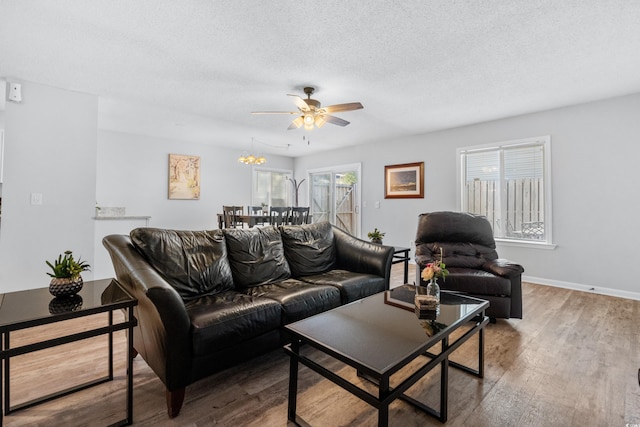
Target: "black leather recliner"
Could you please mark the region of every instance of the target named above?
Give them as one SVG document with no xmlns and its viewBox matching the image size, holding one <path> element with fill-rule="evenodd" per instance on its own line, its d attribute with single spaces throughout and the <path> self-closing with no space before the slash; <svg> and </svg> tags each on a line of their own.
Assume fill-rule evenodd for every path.
<svg viewBox="0 0 640 427">
<path fill-rule="evenodd" d="M 441 247 L 443 251 L 443 261 L 450 273 L 444 280 L 439 279 L 438 283 L 443 290 L 459 291 L 491 302 L 486 314 L 491 318 L 522 318 L 522 303 L 521 274 L 525 271 L 522 266 L 498 257 L 492 227 L 485 217 L 461 212 L 432 212 L 419 215 L 416 239 L 416 282 L 425 285 L 420 273 L 428 263 L 439 257 Z"/>
</svg>

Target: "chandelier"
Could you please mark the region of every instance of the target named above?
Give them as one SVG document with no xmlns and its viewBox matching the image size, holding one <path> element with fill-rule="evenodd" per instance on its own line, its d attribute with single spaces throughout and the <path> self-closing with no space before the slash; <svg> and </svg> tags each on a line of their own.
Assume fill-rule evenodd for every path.
<svg viewBox="0 0 640 427">
<path fill-rule="evenodd" d="M 256 156 L 251 153 L 247 154 L 246 152 L 243 152 L 238 159 L 238 162 L 249 165 L 261 165 L 266 163 L 266 158 L 261 155 Z M 254 152 L 254 138 L 252 138 L 252 146 L 251 151 Z"/>
</svg>

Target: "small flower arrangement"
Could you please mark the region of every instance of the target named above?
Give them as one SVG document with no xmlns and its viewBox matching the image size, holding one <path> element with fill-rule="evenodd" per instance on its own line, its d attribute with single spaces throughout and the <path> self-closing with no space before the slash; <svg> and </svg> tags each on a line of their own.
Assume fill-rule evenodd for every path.
<svg viewBox="0 0 640 427">
<path fill-rule="evenodd" d="M 444 249 L 440 248 L 440 252 L 439 259 L 434 260 L 434 262 L 428 263 L 421 273 L 422 280 L 428 281 L 434 278 L 442 277 L 444 281 L 449 272 L 446 268 L 446 265 L 442 262 L 443 258 L 443 250 Z"/>
</svg>

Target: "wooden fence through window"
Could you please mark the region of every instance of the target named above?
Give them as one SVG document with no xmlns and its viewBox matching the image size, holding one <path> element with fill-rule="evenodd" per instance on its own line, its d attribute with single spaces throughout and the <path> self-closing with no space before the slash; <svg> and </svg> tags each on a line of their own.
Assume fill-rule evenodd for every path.
<svg viewBox="0 0 640 427">
<path fill-rule="evenodd" d="M 504 201 L 506 205 L 503 213 L 500 205 L 499 188 L 499 181 L 490 181 L 476 180 L 467 182 L 464 195 L 467 208 L 467 212 L 486 216 L 493 228 L 495 237 L 522 238 L 539 240 L 544 238 L 544 186 L 543 179 L 524 178 L 504 181 L 506 186 Z M 506 214 L 506 227 L 504 227 L 501 218 Z"/>
<path fill-rule="evenodd" d="M 354 194 L 355 184 L 351 185 L 347 184 L 336 184 L 334 189 L 335 193 L 336 206 L 335 207 L 336 221 L 335 225 L 352 234 L 356 234 L 356 220 Z M 329 204 L 330 196 L 330 185 L 314 185 L 312 189 L 312 206 L 313 222 L 317 222 L 330 219 L 330 208 Z"/>
</svg>

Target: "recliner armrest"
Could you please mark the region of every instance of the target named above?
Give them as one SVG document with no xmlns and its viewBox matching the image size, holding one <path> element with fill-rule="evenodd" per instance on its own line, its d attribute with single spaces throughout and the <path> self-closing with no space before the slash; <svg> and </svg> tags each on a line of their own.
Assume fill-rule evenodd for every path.
<svg viewBox="0 0 640 427">
<path fill-rule="evenodd" d="M 505 259 L 496 259 L 494 260 L 488 261 L 482 265 L 482 269 L 486 271 L 494 274 L 501 277 L 510 278 L 520 275 L 524 272 L 524 268 L 520 265 Z"/>
</svg>

